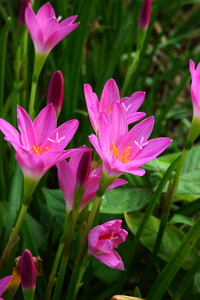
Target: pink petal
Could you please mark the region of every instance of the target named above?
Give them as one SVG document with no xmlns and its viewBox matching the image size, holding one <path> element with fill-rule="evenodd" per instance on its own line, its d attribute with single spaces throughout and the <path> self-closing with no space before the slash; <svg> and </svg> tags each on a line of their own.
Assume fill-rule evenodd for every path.
<svg viewBox="0 0 200 300">
<path fill-rule="evenodd" d="M 38 11 L 36 17 L 37 21 L 40 26 L 41 30 L 46 24 L 46 21 L 50 18 L 51 18 L 55 17 L 55 13 L 53 8 L 50 3 L 47 3 L 43 5 Z"/>
<path fill-rule="evenodd" d="M 58 20 L 54 17 L 47 19 L 44 25 L 43 26 L 43 36 L 44 44 L 50 36 L 59 30 L 59 24 Z"/>
<path fill-rule="evenodd" d="M 127 119 L 127 121 L 128 125 L 133 123 L 143 118 L 146 114 L 142 112 L 138 112 L 128 115 L 126 115 Z"/>
<path fill-rule="evenodd" d="M 12 275 L 10 275 L 5 277 L 1 279 L 0 280 L 0 295 L 1 297 L 4 292 L 6 288 L 12 277 Z"/>
<path fill-rule="evenodd" d="M 5 139 L 10 141 L 11 140 L 16 141 L 17 144 L 21 145 L 21 138 L 19 132 L 9 123 L 3 119 L 0 118 L 0 129 L 3 133 L 5 135 Z"/>
<path fill-rule="evenodd" d="M 123 98 L 120 100 L 120 104 L 126 109 L 128 115 L 135 112 L 139 109 L 143 102 L 145 98 L 145 94 L 147 93 L 139 91 L 132 94 L 131 97 L 127 97 Z"/>
<path fill-rule="evenodd" d="M 128 126 L 126 116 L 124 110 L 120 104 L 118 103 L 116 103 L 111 114 L 111 122 L 112 124 L 110 132 L 110 142 L 113 142 L 115 146 L 119 145 L 123 138 L 127 135 L 128 131 Z"/>
<path fill-rule="evenodd" d="M 38 142 L 38 144 L 40 147 L 43 143 L 50 135 L 56 128 L 57 124 L 56 113 L 54 108 L 53 105 L 49 104 L 51 105 L 46 106 L 38 115 L 34 121 L 33 123 L 35 130 Z"/>
<path fill-rule="evenodd" d="M 63 150 L 68 144 L 71 140 L 75 133 L 78 127 L 78 120 L 71 120 L 69 121 L 64 123 L 53 131 L 49 136 L 44 142 L 40 150 L 40 153 L 44 153 L 42 152 L 46 151 L 45 153 L 50 152 L 45 150 L 48 148 L 50 150 Z"/>
<path fill-rule="evenodd" d="M 108 155 L 110 151 L 110 149 L 109 151 L 111 145 L 110 142 L 111 142 L 110 137 L 111 133 L 110 133 L 112 128 L 111 123 L 110 117 L 107 113 L 103 112 L 101 112 L 99 116 L 99 137 L 101 144 L 101 146 L 106 155 Z"/>
<path fill-rule="evenodd" d="M 114 188 L 128 183 L 126 180 L 120 179 L 116 179 L 106 190 L 106 191 Z"/>
<path fill-rule="evenodd" d="M 57 164 L 58 172 L 58 177 L 59 185 L 65 198 L 67 208 L 70 210 L 72 209 L 74 200 L 75 184 L 75 175 L 68 162 L 64 160 Z"/>
<path fill-rule="evenodd" d="M 54 46 L 58 44 L 61 40 L 74 30 L 74 29 L 78 27 L 79 23 L 74 23 L 76 24 L 67 25 L 69 26 L 59 28 L 59 30 L 55 32 L 45 41 L 43 50 L 46 54 L 46 52 L 50 52 Z"/>
<path fill-rule="evenodd" d="M 22 148 L 19 148 L 16 153 L 16 158 L 25 176 L 27 176 L 33 178 L 40 179 L 44 173 L 44 163 L 42 159 L 38 156 L 36 154 L 32 154 L 30 153 L 26 150 Z"/>
<path fill-rule="evenodd" d="M 29 150 L 33 148 L 33 146 L 37 146 L 37 140 L 35 130 L 32 122 L 29 116 L 25 110 L 22 107 L 18 106 L 17 107 L 17 115 L 18 127 L 21 132 L 21 140 L 22 144 L 25 149 Z"/>
<path fill-rule="evenodd" d="M 103 90 L 100 101 L 100 111 L 105 111 L 106 113 L 110 113 L 112 110 L 116 102 L 119 101 L 120 97 L 118 87 L 114 79 L 110 78 L 106 83 Z"/>
<path fill-rule="evenodd" d="M 124 265 L 122 260 L 118 253 L 114 250 L 110 253 L 92 253 L 97 259 L 106 265 L 112 268 L 118 269 L 120 270 L 124 270 Z"/>
<path fill-rule="evenodd" d="M 72 24 L 75 20 L 77 18 L 76 14 L 75 16 L 72 16 L 66 19 L 61 22 L 60 21 L 59 28 L 65 27 Z"/>
<path fill-rule="evenodd" d="M 89 136 L 89 140 L 90 142 L 98 153 L 101 158 L 106 159 L 106 153 L 104 153 L 101 147 L 101 145 L 96 135 L 93 134 Z"/>
<path fill-rule="evenodd" d="M 156 157 L 166 149 L 172 141 L 171 139 L 167 138 L 157 138 L 155 139 L 149 140 L 147 145 L 144 146 L 142 150 L 138 153 L 135 158 L 136 160 L 145 158 L 146 157 Z"/>
<path fill-rule="evenodd" d="M 89 84 L 85 84 L 84 87 L 84 91 L 86 102 L 87 107 L 90 119 L 92 126 L 96 133 L 97 133 L 98 129 L 97 120 L 98 122 L 99 108 L 99 101 L 97 96 L 94 92 L 93 94 L 92 88 Z"/>
<path fill-rule="evenodd" d="M 102 239 L 104 240 L 99 240 L 96 246 L 96 248 L 98 252 L 111 253 L 113 250 L 112 244 L 111 240 L 107 239 Z"/>
<path fill-rule="evenodd" d="M 26 9 L 25 14 L 25 21 L 30 35 L 33 41 L 35 48 L 37 52 L 42 52 L 43 41 L 43 37 L 42 32 L 38 23 L 34 12 L 30 4 L 29 5 Z"/>
</svg>

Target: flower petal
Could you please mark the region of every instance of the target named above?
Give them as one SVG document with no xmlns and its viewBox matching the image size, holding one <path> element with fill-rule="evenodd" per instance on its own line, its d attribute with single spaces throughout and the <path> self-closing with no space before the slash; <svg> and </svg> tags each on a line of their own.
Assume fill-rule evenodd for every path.
<svg viewBox="0 0 200 300">
<path fill-rule="evenodd" d="M 122 260 L 118 253 L 114 250 L 110 253 L 92 253 L 97 259 L 106 265 L 112 268 L 118 269 L 120 270 L 124 270 L 124 265 Z"/>
<path fill-rule="evenodd" d="M 0 280 L 0 295 L 1 297 L 4 292 L 6 288 L 12 277 L 12 275 L 10 275 L 5 277 L 1 279 Z"/>
<path fill-rule="evenodd" d="M 9 123 L 3 119 L 0 118 L 0 129 L 3 133 L 5 135 L 5 139 L 11 142 L 11 141 L 15 141 L 20 147 L 21 143 L 21 138 L 19 132 Z"/>
<path fill-rule="evenodd" d="M 47 21 L 48 21 L 49 18 L 53 18 L 54 17 L 55 19 L 55 12 L 53 8 L 50 3 L 47 3 L 43 5 L 38 11 L 36 17 L 38 24 L 39 24 L 41 29 L 45 26 Z"/>
<path fill-rule="evenodd" d="M 99 111 L 99 101 L 97 95 L 92 91 L 92 87 L 88 84 L 85 84 L 84 87 L 84 91 L 86 102 L 87 107 L 90 119 L 92 126 L 96 133 L 97 133 L 98 129 L 98 124 L 97 126 Z"/>
<path fill-rule="evenodd" d="M 40 112 L 36 118 L 33 123 L 35 130 L 37 136 L 38 146 L 41 146 L 43 143 L 50 135 L 56 128 L 57 124 L 56 113 L 54 108 L 52 104 L 48 105 Z"/>
<path fill-rule="evenodd" d="M 66 19 L 59 23 L 59 28 L 65 27 L 72 24 L 75 20 L 77 17 L 77 15 L 73 16 L 72 16 Z"/>
<path fill-rule="evenodd" d="M 103 90 L 100 101 L 100 112 L 103 111 L 107 112 L 105 113 L 110 113 L 112 110 L 116 102 L 119 101 L 120 98 L 119 91 L 118 87 L 114 79 L 110 78 L 106 83 Z"/>
<path fill-rule="evenodd" d="M 127 113 L 127 115 L 131 115 L 130 114 L 135 112 L 139 109 L 143 102 L 145 98 L 145 94 L 147 93 L 139 91 L 132 94 L 131 97 L 127 97 L 123 98 L 120 100 L 120 104 L 124 107 Z"/>
<path fill-rule="evenodd" d="M 167 148 L 172 141 L 171 139 L 167 138 L 157 138 L 155 139 L 149 140 L 147 145 L 145 145 L 141 151 L 136 155 L 134 159 L 137 160 L 142 159 L 148 157 L 155 157 L 155 158 Z"/>
<path fill-rule="evenodd" d="M 128 125 L 133 123 L 143 118 L 146 114 L 142 112 L 138 112 L 128 115 L 126 115 L 127 119 L 127 121 Z"/>
<path fill-rule="evenodd" d="M 111 118 L 111 122 L 112 124 L 110 132 L 110 142 L 113 142 L 115 146 L 118 146 L 123 138 L 127 135 L 128 131 L 128 127 L 126 115 L 123 108 L 122 107 L 119 103 L 116 103 L 111 114 L 110 113 Z"/>
<path fill-rule="evenodd" d="M 28 150 L 32 149 L 35 144 L 37 147 L 37 140 L 35 130 L 32 122 L 29 116 L 25 110 L 22 107 L 18 106 L 17 107 L 17 115 L 18 127 L 21 132 L 21 141 L 24 148 Z"/>
</svg>

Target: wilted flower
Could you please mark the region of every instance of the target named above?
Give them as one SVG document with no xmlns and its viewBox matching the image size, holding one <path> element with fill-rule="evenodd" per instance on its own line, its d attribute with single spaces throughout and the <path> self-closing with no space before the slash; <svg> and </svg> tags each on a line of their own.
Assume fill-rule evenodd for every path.
<svg viewBox="0 0 200 300">
<path fill-rule="evenodd" d="M 6 121 L 0 118 L 0 130 L 5 134 L 5 140 L 9 141 L 12 144 L 16 151 L 16 158 L 22 170 L 27 181 L 30 179 L 29 192 L 34 189 L 40 179 L 47 170 L 60 161 L 70 156 L 75 150 L 63 150 L 69 143 L 77 129 L 78 125 L 78 120 L 71 120 L 62 124 L 62 125 L 57 128 L 56 111 L 51 103 L 42 110 L 33 122 L 31 120 L 26 111 L 21 107 L 17 105 L 17 113 L 18 127 L 21 132 L 21 134 L 11 125 Z"/>
<path fill-rule="evenodd" d="M 66 19 L 59 23 L 61 17 L 56 18 L 54 10 L 50 3 L 45 3 L 39 10 L 36 15 L 34 12 L 30 4 L 28 6 L 25 12 L 25 21 L 29 32 L 34 44 L 36 52 L 42 55 L 47 55 L 54 47 L 56 45 L 65 37 L 79 25 L 79 23 L 72 24 L 77 16 L 72 16 Z"/>
<path fill-rule="evenodd" d="M 97 96 L 92 90 L 92 87 L 88 84 L 84 84 L 84 90 L 87 107 L 91 123 L 97 135 L 98 133 L 99 115 L 101 112 L 105 112 L 109 114 L 112 114 L 114 107 L 117 102 L 122 106 L 125 112 L 128 124 L 135 122 L 139 120 L 145 116 L 145 113 L 141 112 L 136 112 L 139 108 L 144 100 L 145 96 L 145 92 L 137 92 L 131 95 L 131 97 L 125 97 L 120 100 L 120 96 L 118 88 L 116 83 L 113 78 L 106 82 L 101 96 L 100 103 Z"/>
<path fill-rule="evenodd" d="M 73 208 L 75 192 L 75 189 L 85 188 L 84 195 L 82 200 L 80 204 L 80 210 L 90 202 L 94 198 L 100 182 L 102 170 L 102 165 L 93 171 L 92 172 L 91 165 L 91 149 L 86 147 L 82 147 L 79 149 L 85 149 L 85 153 L 73 154 L 68 162 L 64 160 L 57 164 L 58 172 L 58 176 L 59 184 L 65 198 L 67 208 L 69 211 Z M 126 183 L 126 181 L 118 179 L 111 184 L 108 189 L 110 189 Z M 83 158 L 86 159 L 85 166 L 83 163 Z M 80 172 L 83 174 L 78 174 Z"/>
<path fill-rule="evenodd" d="M 88 246 L 89 254 L 91 254 L 103 263 L 107 265 L 112 268 L 121 269 L 119 270 L 124 270 L 124 265 L 122 260 L 118 253 L 113 249 L 117 248 L 119 244 L 125 241 L 128 234 L 126 230 L 121 229 L 122 221 L 120 220 L 113 220 L 100 225 L 95 227 L 89 232 L 88 237 Z"/>
<path fill-rule="evenodd" d="M 109 176 L 117 177 L 125 173 L 130 173 L 139 176 L 145 175 L 145 170 L 138 168 L 141 166 L 152 160 L 156 159 L 157 156 L 164 151 L 171 142 L 171 139 L 167 138 L 159 138 L 148 140 L 153 128 L 154 118 L 150 117 L 142 121 L 136 125 L 128 132 L 128 126 L 125 113 L 121 105 L 117 103 L 114 108 L 112 116 L 102 111 L 99 117 L 99 138 L 93 134 L 89 136 L 89 139 L 103 161 L 104 169 L 105 173 Z"/>
<path fill-rule="evenodd" d="M 47 105 L 49 104 L 53 104 L 54 107 L 56 112 L 57 118 L 60 113 L 62 107 L 63 101 L 63 96 L 64 82 L 64 78 L 61 71 L 55 71 L 51 77 L 48 88 L 47 99 Z"/>
</svg>

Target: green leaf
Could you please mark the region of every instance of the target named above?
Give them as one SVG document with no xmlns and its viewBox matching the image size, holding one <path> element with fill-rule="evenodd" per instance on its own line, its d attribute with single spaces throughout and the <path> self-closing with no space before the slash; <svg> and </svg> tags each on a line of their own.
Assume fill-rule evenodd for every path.
<svg viewBox="0 0 200 300">
<path fill-rule="evenodd" d="M 41 246 L 44 241 L 45 237 L 45 233 L 46 234 L 44 229 L 37 220 L 32 217 L 29 213 L 26 213 L 26 214 L 25 218 L 28 223 L 29 226 L 33 235 L 34 240 L 37 247 L 38 249 Z"/>
<path fill-rule="evenodd" d="M 189 173 L 193 172 L 197 170 L 200 170 L 200 145 L 193 147 L 189 152 L 187 156 L 186 160 L 182 169 L 181 175 L 182 174 Z"/>
<path fill-rule="evenodd" d="M 116 214 L 120 214 L 126 212 L 130 212 L 142 209 L 149 201 L 149 200 L 152 195 L 152 191 L 143 188 L 125 189 L 119 188 L 117 189 L 113 189 L 106 192 L 102 199 L 101 204 L 101 209 L 100 209 L 102 213 Z"/>
<path fill-rule="evenodd" d="M 66 208 L 65 200 L 61 190 L 52 190 L 44 188 L 42 190 L 44 194 L 46 201 L 48 209 L 51 215 L 55 220 L 59 226 L 63 228 L 65 216 Z"/>
<path fill-rule="evenodd" d="M 174 253 L 177 248 L 184 237 L 184 233 L 172 225 L 168 225 L 165 232 L 158 252 L 158 256 L 165 261 L 169 261 L 171 257 Z M 160 220 L 152 216 L 151 216 L 147 222 L 146 226 L 141 236 L 140 235 L 140 240 L 145 247 L 152 251 L 155 243 L 159 228 L 160 224 Z M 125 214 L 126 223 L 133 234 L 136 234 L 138 228 L 141 221 L 143 217 L 143 213 L 133 213 L 131 214 Z M 182 269 L 189 270 L 198 257 L 197 252 L 193 249 L 184 262 L 182 266 Z"/>
<path fill-rule="evenodd" d="M 192 226 L 194 225 L 195 221 L 190 218 L 180 214 L 175 214 L 172 218 L 169 223 L 171 224 L 182 223 L 187 225 Z"/>
<path fill-rule="evenodd" d="M 185 194 L 200 195 L 200 170 L 197 170 L 192 172 L 186 173 L 180 176 L 179 185 L 177 189 L 177 194 Z"/>
</svg>

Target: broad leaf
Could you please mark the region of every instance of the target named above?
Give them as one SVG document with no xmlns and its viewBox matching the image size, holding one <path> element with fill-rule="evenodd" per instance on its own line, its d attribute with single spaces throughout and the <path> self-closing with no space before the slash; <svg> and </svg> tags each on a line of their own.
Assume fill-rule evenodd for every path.
<svg viewBox="0 0 200 300">
<path fill-rule="evenodd" d="M 168 225 L 165 232 L 158 252 L 158 256 L 165 261 L 169 261 L 169 260 L 177 248 L 184 237 L 184 233 L 172 225 Z M 160 224 L 160 220 L 151 215 L 148 221 L 144 230 L 140 238 L 140 242 L 151 251 L 152 251 L 156 240 Z M 143 213 L 134 213 L 130 214 L 125 214 L 126 223 L 133 234 L 136 234 L 140 223 L 143 217 Z M 198 257 L 197 251 L 193 249 L 186 259 L 182 266 L 183 269 L 188 270 L 195 262 Z"/>
</svg>

